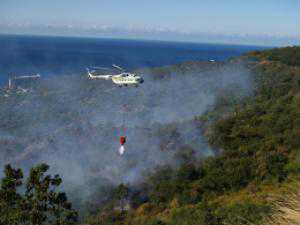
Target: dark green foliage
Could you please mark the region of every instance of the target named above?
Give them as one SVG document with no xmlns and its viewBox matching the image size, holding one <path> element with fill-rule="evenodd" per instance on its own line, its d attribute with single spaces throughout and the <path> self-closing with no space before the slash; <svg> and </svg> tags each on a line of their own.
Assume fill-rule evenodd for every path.
<svg viewBox="0 0 300 225">
<path fill-rule="evenodd" d="M 178 225 L 219 225 L 223 224 L 246 225 L 259 224 L 262 219 L 264 215 L 270 212 L 270 207 L 263 205 L 258 205 L 256 204 L 243 202 L 226 207 L 216 204 L 209 204 L 204 202 L 195 207 L 188 207 L 178 208 L 171 211 L 170 216 L 170 222 L 167 224 Z"/>
<path fill-rule="evenodd" d="M 160 224 L 185 225 L 249 224 L 260 224 L 264 216 L 270 212 L 270 206 L 257 202 L 242 201 L 237 203 L 227 204 L 216 203 L 217 197 L 223 197 L 228 194 L 233 195 L 238 191 L 250 185 L 255 186 L 257 191 L 264 182 L 282 183 L 291 173 L 299 173 L 300 147 L 300 68 L 294 66 L 300 66 L 300 46 L 253 53 L 249 54 L 263 61 L 257 63 L 251 62 L 255 83 L 254 97 L 237 101 L 231 101 L 230 95 L 225 95 L 218 99 L 215 110 L 209 112 L 205 115 L 197 118 L 203 128 L 209 130 L 206 135 L 212 147 L 219 149 L 219 155 L 207 159 L 203 162 L 195 162 L 192 149 L 185 149 L 175 156 L 182 165 L 176 169 L 168 167 L 161 168 L 146 179 L 145 184 L 141 187 L 140 192 L 147 196 L 145 201 L 135 204 L 136 214 L 129 214 L 121 220 L 126 224 Z M 224 112 L 232 112 L 223 116 Z"/>
<path fill-rule="evenodd" d="M 122 198 L 127 198 L 129 195 L 129 188 L 123 184 L 120 184 L 115 190 L 115 197 L 119 200 L 124 199 Z"/>
<path fill-rule="evenodd" d="M 15 169 L 8 165 L 5 168 L 5 177 L 1 180 L 0 201 L 0 224 L 29 224 L 38 225 L 43 224 L 66 225 L 76 224 L 77 220 L 77 213 L 72 208 L 71 204 L 67 200 L 66 194 L 63 192 L 56 192 L 55 188 L 59 186 L 62 181 L 58 174 L 53 177 L 49 175 L 45 175 L 49 168 L 50 167 L 44 163 L 32 168 L 24 188 L 23 181 L 23 174 L 21 169 Z"/>
<path fill-rule="evenodd" d="M 91 219 L 90 217 L 86 223 L 86 224 L 91 225 L 121 225 L 125 224 L 122 222 L 125 218 L 126 214 L 123 212 L 111 210 L 110 211 L 106 211 L 101 213 L 101 215 L 97 216 L 93 216 Z"/>
<path fill-rule="evenodd" d="M 149 197 L 153 203 L 163 205 L 161 204 L 166 203 L 170 201 L 176 192 L 177 190 L 177 186 L 173 185 L 174 179 L 174 172 L 170 167 L 166 167 L 164 168 L 158 169 L 154 175 L 150 176 L 146 182 L 149 186 L 147 191 L 149 196 Z"/>
<path fill-rule="evenodd" d="M 245 225 L 260 224 L 260 222 L 263 218 L 263 216 L 270 212 L 270 207 L 264 205 L 245 202 L 237 203 L 230 206 L 225 207 L 221 205 L 215 204 L 210 204 L 204 203 L 200 204 L 198 209 L 201 213 L 201 224 L 209 225 L 226 224 Z"/>
<path fill-rule="evenodd" d="M 264 60 L 278 61 L 285 64 L 292 66 L 300 66 L 300 46 L 293 46 L 295 47 L 278 48 L 267 50 L 260 52 L 254 52 L 249 54 L 250 56 L 254 56 Z"/>
<path fill-rule="evenodd" d="M 166 224 L 179 225 L 260 224 L 264 215 L 270 213 L 270 207 L 260 201 L 246 201 L 242 199 L 244 191 L 254 186 L 256 191 L 260 189 L 261 185 L 270 181 L 277 185 L 292 174 L 300 174 L 300 67 L 300 46 L 250 53 L 248 58 L 252 59 L 248 66 L 253 70 L 254 86 L 254 95 L 247 98 L 240 97 L 234 98 L 230 90 L 219 93 L 216 102 L 215 108 L 195 120 L 200 124 L 211 146 L 219 151 L 217 155 L 200 162 L 196 160 L 195 153 L 196 149 L 186 146 L 180 146 L 178 151 L 174 156 L 178 163 L 176 168 L 170 167 L 159 168 L 153 173 L 145 177 L 142 184 L 131 187 L 121 184 L 114 189 L 110 187 L 98 191 L 106 193 L 106 199 L 97 200 L 96 193 L 93 197 L 98 203 L 88 205 L 85 210 L 91 212 L 91 216 L 87 220 L 87 224 L 109 224 L 113 225 L 124 224 L 162 225 Z M 23 172 L 8 165 L 5 168 L 5 175 L 1 182 L 0 199 L 0 224 L 77 224 L 77 214 L 68 201 L 65 193 L 54 190 L 63 182 L 58 175 L 52 176 L 46 174 L 49 168 L 46 164 L 41 164 L 31 169 L 29 177 L 23 184 Z M 171 151 L 182 137 L 175 124 L 170 124 L 159 129 L 157 133 L 161 139 L 160 147 L 162 151 Z M 167 68 L 158 68 L 153 71 L 158 74 L 156 79 L 168 79 L 170 73 Z M 187 63 L 185 67 L 178 67 L 178 73 L 188 73 L 187 68 L 194 67 L 194 63 Z M 228 201 L 228 197 L 241 197 L 242 201 Z M 7 151 L 8 156 L 12 153 Z"/>
</svg>

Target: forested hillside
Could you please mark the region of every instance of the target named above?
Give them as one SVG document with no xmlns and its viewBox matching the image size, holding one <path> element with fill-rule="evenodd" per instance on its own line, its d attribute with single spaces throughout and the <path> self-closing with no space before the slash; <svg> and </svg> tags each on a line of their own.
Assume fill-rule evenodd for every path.
<svg viewBox="0 0 300 225">
<path fill-rule="evenodd" d="M 193 121 L 187 120 L 160 125 L 151 131 L 139 129 L 137 133 L 143 131 L 143 135 L 153 138 L 158 136 L 160 149 L 154 152 L 160 156 L 152 161 L 147 162 L 147 157 L 155 157 L 151 150 L 144 158 L 140 158 L 139 163 L 151 164 L 170 153 L 176 142 L 180 143 L 172 157 L 176 158 L 176 164 L 160 164 L 138 175 L 139 181 L 108 186 L 97 186 L 102 181 L 95 171 L 89 183 L 96 190 L 88 201 L 80 204 L 73 202 L 79 212 L 81 223 L 91 225 L 207 225 L 230 224 L 234 225 L 261 224 L 283 224 L 290 218 L 295 221 L 298 217 L 300 177 L 300 47 L 289 47 L 250 53 L 232 61 L 241 64 L 250 70 L 254 87 L 250 94 L 231 93 L 220 88 L 213 105 L 207 107 L 205 113 L 195 117 Z M 21 192 L 23 172 L 7 165 L 1 184 L 0 197 L 0 212 L 8 217 L 1 217 L 0 224 L 4 221 L 21 221 L 25 224 L 48 224 L 54 221 L 58 224 L 76 224 L 78 218 L 76 213 L 64 194 L 55 190 L 62 182 L 61 178 L 57 175 L 53 177 L 45 174 L 49 167 L 43 164 L 32 169 L 26 182 L 25 193 Z M 223 63 L 211 62 L 209 63 L 189 63 L 171 67 L 183 76 L 187 70 L 203 72 L 209 71 L 213 68 L 222 71 L 224 67 Z M 204 137 L 215 154 L 209 157 L 197 157 L 195 147 L 190 145 L 186 139 L 190 137 L 190 142 L 195 141 L 195 134 Z M 84 86 L 81 96 L 83 103 L 100 104 L 95 98 L 93 103 L 87 93 L 100 89 L 96 86 Z M 198 125 L 196 131 L 181 137 L 176 127 L 180 122 L 182 126 L 191 123 Z M 170 67 L 153 69 L 152 73 L 160 82 L 174 73 L 169 73 Z M 193 104 L 199 103 L 195 99 L 197 87 L 194 88 L 192 97 L 189 92 L 184 99 L 188 101 L 187 96 L 193 99 Z M 72 116 L 72 126 L 80 124 L 81 117 Z M 79 139 L 82 143 L 81 147 L 88 146 L 84 141 L 82 134 L 69 142 Z M 124 169 L 134 167 L 137 156 L 131 153 L 134 159 Z M 92 127 L 96 134 L 106 131 L 103 127 Z M 79 188 L 73 196 L 80 197 L 86 191 Z M 82 128 L 85 135 L 91 125 L 74 130 L 79 134 Z M 55 136 L 52 135 L 50 140 L 46 139 L 48 145 L 53 146 Z M 97 146 L 104 147 L 99 140 L 99 136 L 95 136 Z M 94 169 L 101 164 L 100 160 L 95 160 Z M 79 161 L 83 164 L 89 162 L 80 157 Z M 37 221 L 37 215 L 42 215 L 44 219 Z M 221 78 L 209 80 L 212 84 Z M 230 92 L 237 92 L 240 90 L 232 88 Z M 149 100 L 149 108 L 153 107 L 152 101 Z M 200 149 L 207 145 L 198 145 Z M 211 89 L 217 89 L 213 84 Z M 168 110 L 166 115 L 172 114 Z M 32 155 L 37 154 L 31 150 Z M 204 90 L 206 85 L 201 85 Z M 85 178 L 86 173 L 80 178 Z M 182 89 L 186 86 L 178 86 Z M 90 87 L 86 93 L 86 87 Z M 198 148 L 199 152 L 205 152 Z M 56 133 L 63 131 L 59 129 Z M 202 76 L 201 80 L 207 77 Z M 69 125 L 65 128 L 70 129 Z"/>
<path fill-rule="evenodd" d="M 300 195 L 295 189 L 299 184 L 300 160 L 300 76 L 299 57 L 300 51 L 299 47 L 294 47 L 251 53 L 243 58 L 249 60 L 249 64 L 255 75 L 255 95 L 237 104 L 225 104 L 225 108 L 232 113 L 224 114 L 224 106 L 220 107 L 225 101 L 221 101 L 213 109 L 197 119 L 211 145 L 220 150 L 218 156 L 201 161 L 195 161 L 192 154 L 186 154 L 179 169 L 173 169 L 169 167 L 160 168 L 148 177 L 140 187 L 128 187 L 121 185 L 115 191 L 110 200 L 101 210 L 94 210 L 95 214 L 90 217 L 86 224 L 181 224 L 260 224 L 267 221 L 272 221 L 271 216 L 276 210 L 275 202 L 282 196 L 291 194 Z M 124 206 L 116 207 L 116 203 Z M 253 63 L 254 54 L 256 58 Z M 263 62 L 268 59 L 268 63 Z"/>
<path fill-rule="evenodd" d="M 278 48 L 262 51 L 258 51 L 250 53 L 248 56 L 252 56 L 260 60 L 260 61 L 267 60 L 280 62 L 287 65 L 292 66 L 300 66 L 300 46 L 294 46 L 292 47 Z"/>
</svg>

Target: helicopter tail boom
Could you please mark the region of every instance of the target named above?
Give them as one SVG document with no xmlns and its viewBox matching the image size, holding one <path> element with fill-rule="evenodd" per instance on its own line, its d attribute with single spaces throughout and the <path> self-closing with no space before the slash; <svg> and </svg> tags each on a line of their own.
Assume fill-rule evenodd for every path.
<svg viewBox="0 0 300 225">
<path fill-rule="evenodd" d="M 103 79 L 108 80 L 112 78 L 112 75 L 93 75 L 91 71 L 87 68 L 88 76 L 90 79 Z"/>
</svg>

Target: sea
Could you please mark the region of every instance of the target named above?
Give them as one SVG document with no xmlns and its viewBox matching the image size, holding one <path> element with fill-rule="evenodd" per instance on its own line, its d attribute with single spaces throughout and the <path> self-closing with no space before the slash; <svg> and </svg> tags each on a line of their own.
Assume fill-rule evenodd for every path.
<svg viewBox="0 0 300 225">
<path fill-rule="evenodd" d="M 39 73 L 44 79 L 53 76 L 81 74 L 85 72 L 87 67 L 99 66 L 104 67 L 109 67 L 113 64 L 119 65 L 127 70 L 132 70 L 147 67 L 155 67 L 181 63 L 186 61 L 205 60 L 225 61 L 232 57 L 238 56 L 250 51 L 266 49 L 265 47 L 257 46 L 214 44 L 174 42 L 159 41 L 92 38 L 64 37 L 36 36 L 8 35 L 0 35 L 0 87 L 6 84 L 9 76 L 17 76 L 35 74 Z"/>
</svg>

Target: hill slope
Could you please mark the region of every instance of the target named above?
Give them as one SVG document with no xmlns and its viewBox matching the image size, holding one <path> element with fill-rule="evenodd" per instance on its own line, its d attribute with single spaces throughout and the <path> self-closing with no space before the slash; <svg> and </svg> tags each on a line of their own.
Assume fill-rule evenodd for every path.
<svg viewBox="0 0 300 225">
<path fill-rule="evenodd" d="M 280 49 L 251 53 L 242 57 L 254 75 L 255 85 L 254 96 L 238 102 L 231 102 L 229 97 L 221 96 L 221 100 L 217 100 L 214 107 L 198 118 L 202 130 L 213 148 L 219 149 L 219 154 L 214 157 L 199 161 L 190 156 L 186 156 L 185 160 L 178 169 L 167 167 L 160 168 L 154 173 L 145 178 L 145 182 L 139 186 L 119 186 L 101 211 L 91 216 L 86 224 L 176 224 L 180 225 L 225 224 L 259 224 L 266 223 L 271 224 L 278 215 L 278 211 L 283 211 L 283 217 L 287 218 L 291 217 L 291 213 L 297 213 L 299 201 L 292 205 L 286 199 L 278 209 L 279 197 L 285 196 L 290 200 L 294 194 L 289 187 L 299 187 L 300 161 L 300 68 L 298 64 L 300 50 L 297 46 L 293 48 Z M 123 202 L 131 202 L 131 208 L 121 208 Z M 293 209 L 288 209 L 283 205 L 289 205 Z M 293 215 L 294 219 L 300 215 Z M 256 57 L 254 62 L 252 56 Z M 120 208 L 115 206 L 120 204 Z"/>
<path fill-rule="evenodd" d="M 110 83 L 87 80 L 85 76 L 64 77 L 43 81 L 37 84 L 27 94 L 17 91 L 1 90 L 0 103 L 0 135 L 1 152 L 0 165 L 9 162 L 27 168 L 41 161 L 48 162 L 55 172 L 62 174 L 68 192 L 87 224 L 129 224 L 137 225 L 172 224 L 179 225 L 254 224 L 273 223 L 276 218 L 297 220 L 298 193 L 294 187 L 299 187 L 300 157 L 300 85 L 299 47 L 252 53 L 226 63 L 208 62 L 189 62 L 184 64 L 137 71 L 146 77 L 145 84 L 139 88 L 118 89 Z M 117 156 L 118 137 L 126 132 L 128 139 L 127 152 L 123 157 Z"/>
</svg>

